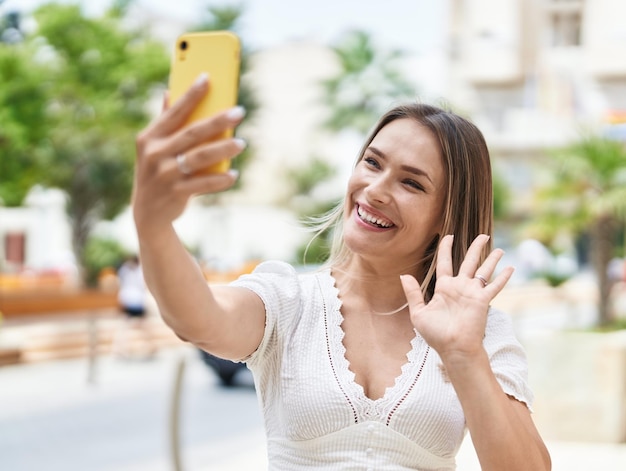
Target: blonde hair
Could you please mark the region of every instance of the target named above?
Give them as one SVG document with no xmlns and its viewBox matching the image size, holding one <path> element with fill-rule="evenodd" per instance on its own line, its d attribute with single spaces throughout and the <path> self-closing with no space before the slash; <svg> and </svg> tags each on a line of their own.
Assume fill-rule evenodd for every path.
<svg viewBox="0 0 626 471">
<path fill-rule="evenodd" d="M 493 225 L 493 204 L 491 167 L 488 149 L 482 133 L 477 127 L 466 119 L 448 110 L 425 104 L 413 103 L 395 107 L 382 116 L 369 135 L 360 151 L 356 163 L 360 161 L 369 145 L 381 129 L 393 121 L 399 119 L 411 119 L 431 131 L 439 143 L 447 182 L 441 234 L 435 237 L 421 260 L 416 260 L 414 264 L 422 266 L 417 280 L 421 283 L 426 301 L 432 297 L 436 280 L 436 252 L 440 236 L 454 234 L 454 241 L 452 259 L 454 274 L 457 274 L 469 246 L 479 234 L 492 235 Z M 339 205 L 314 221 L 317 236 L 327 230 L 332 231 L 332 242 L 330 256 L 324 266 L 341 266 L 352 256 L 343 239 L 344 200 Z M 493 247 L 490 240 L 482 255 L 481 263 Z"/>
</svg>

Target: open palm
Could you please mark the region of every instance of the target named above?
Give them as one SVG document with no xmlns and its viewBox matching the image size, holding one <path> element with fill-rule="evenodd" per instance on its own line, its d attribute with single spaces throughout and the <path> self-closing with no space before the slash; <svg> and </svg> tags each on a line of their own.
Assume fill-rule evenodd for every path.
<svg viewBox="0 0 626 471">
<path fill-rule="evenodd" d="M 504 252 L 499 249 L 492 251 L 484 262 L 479 266 L 481 251 L 489 239 L 487 235 L 479 235 L 471 245 L 457 275 L 453 275 L 452 254 L 453 237 L 448 235 L 442 238 L 438 251 L 437 270 L 437 280 L 433 297 L 429 302 L 425 303 L 421 289 L 416 279 L 409 275 L 402 275 L 401 280 L 409 305 L 411 319 L 415 329 L 442 357 L 453 354 L 471 355 L 481 348 L 485 330 L 489 305 L 492 300 L 503 288 L 513 273 L 513 267 L 507 267 L 487 284 Z"/>
</svg>

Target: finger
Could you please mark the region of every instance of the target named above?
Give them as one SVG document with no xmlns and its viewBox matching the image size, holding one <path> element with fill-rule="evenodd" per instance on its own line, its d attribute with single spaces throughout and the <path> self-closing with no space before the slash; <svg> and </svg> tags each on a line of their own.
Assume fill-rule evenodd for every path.
<svg viewBox="0 0 626 471">
<path fill-rule="evenodd" d="M 511 266 L 507 266 L 495 277 L 493 281 L 488 284 L 484 289 L 492 299 L 501 291 L 510 279 L 515 269 Z"/>
<path fill-rule="evenodd" d="M 222 161 L 232 159 L 241 153 L 246 148 L 246 143 L 243 139 L 237 138 L 232 139 L 227 139 L 219 141 L 203 146 L 185 154 L 185 167 L 189 172 L 182 172 L 178 164 L 170 168 L 175 169 L 178 174 L 182 173 L 186 175 L 193 174 L 206 168 L 216 164 Z"/>
<path fill-rule="evenodd" d="M 229 170 L 228 172 L 206 175 L 195 176 L 191 178 L 181 180 L 175 184 L 174 190 L 188 197 L 201 194 L 214 193 L 224 191 L 230 188 L 236 183 L 238 176 L 238 172 L 235 170 Z"/>
<path fill-rule="evenodd" d="M 245 109 L 239 106 L 237 106 L 217 114 L 213 117 L 198 121 L 182 129 L 165 141 L 164 145 L 161 151 L 164 155 L 176 155 L 187 151 L 202 144 L 217 138 L 226 131 L 233 128 L 240 123 L 245 115 Z"/>
<path fill-rule="evenodd" d="M 448 234 L 441 239 L 437 254 L 437 258 L 436 273 L 438 278 L 445 276 L 453 276 L 452 249 L 454 239 L 453 235 Z"/>
<path fill-rule="evenodd" d="M 495 271 L 497 265 L 503 256 L 504 255 L 504 251 L 500 249 L 496 249 L 491 252 L 487 258 L 480 267 L 479 266 L 475 272 L 475 276 L 480 274 L 485 280 L 489 281 L 491 277 Z"/>
<path fill-rule="evenodd" d="M 164 92 L 161 113 L 142 133 L 147 136 L 161 136 L 169 134 L 183 125 L 207 89 L 207 84 L 200 80 L 206 76 L 203 73 L 196 81 L 183 97 L 182 96 L 172 108 L 170 101 L 171 96 L 169 91 Z"/>
<path fill-rule="evenodd" d="M 470 278 L 473 278 L 481 261 L 483 250 L 489 240 L 490 236 L 485 234 L 479 234 L 474 240 L 468 249 L 464 259 L 459 270 L 459 275 L 464 275 Z"/>
<path fill-rule="evenodd" d="M 408 301 L 410 310 L 414 310 L 424 304 L 424 300 L 423 296 L 422 291 L 419 284 L 415 278 L 411 275 L 401 275 L 400 278 L 403 290 Z"/>
<path fill-rule="evenodd" d="M 207 93 L 208 87 L 208 75 L 203 73 L 199 75 L 190 88 L 174 103 L 170 103 L 170 96 L 168 92 L 167 99 L 166 109 L 154 123 L 151 130 L 157 136 L 166 136 L 181 128 L 198 105 L 203 96 Z"/>
</svg>

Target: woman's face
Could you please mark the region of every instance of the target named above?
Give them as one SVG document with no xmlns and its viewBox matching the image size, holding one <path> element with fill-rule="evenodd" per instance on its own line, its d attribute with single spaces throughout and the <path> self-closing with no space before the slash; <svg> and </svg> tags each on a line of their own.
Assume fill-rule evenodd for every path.
<svg viewBox="0 0 626 471">
<path fill-rule="evenodd" d="M 344 241 L 352 252 L 373 262 L 377 259 L 388 262 L 401 269 L 414 265 L 423 257 L 425 251 L 442 226 L 446 181 L 439 145 L 434 136 L 428 129 L 410 119 L 396 119 L 380 130 L 364 153 L 363 157 L 357 164 L 349 181 L 345 204 Z"/>
</svg>

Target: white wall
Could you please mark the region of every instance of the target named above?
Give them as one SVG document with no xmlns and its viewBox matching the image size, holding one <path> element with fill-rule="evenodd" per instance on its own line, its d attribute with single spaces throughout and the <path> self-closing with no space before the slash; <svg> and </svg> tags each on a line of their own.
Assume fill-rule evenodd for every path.
<svg viewBox="0 0 626 471">
<path fill-rule="evenodd" d="M 183 243 L 199 255 L 202 260 L 210 262 L 215 268 L 224 269 L 235 268 L 249 259 L 269 259 L 292 260 L 296 249 L 310 237 L 301 227 L 297 218 L 292 212 L 275 206 L 259 204 L 236 204 L 209 206 L 202 205 L 199 200 L 194 200 L 174 225 Z M 112 221 L 105 221 L 98 224 L 94 231 L 97 236 L 118 240 L 128 251 L 138 252 L 138 243 L 131 212 L 129 208 Z"/>
<path fill-rule="evenodd" d="M 46 269 L 64 269 L 73 265 L 74 261 L 71 242 L 71 229 L 65 213 L 65 198 L 62 191 L 55 189 L 45 189 L 36 185 L 25 198 L 25 206 L 18 208 L 0 208 L 0 240 L 4 241 L 5 235 L 10 232 L 23 232 L 25 236 L 25 263 L 26 267 L 39 270 Z M 5 258 L 3 243 L 0 249 L 0 266 L 2 266 Z"/>
</svg>

